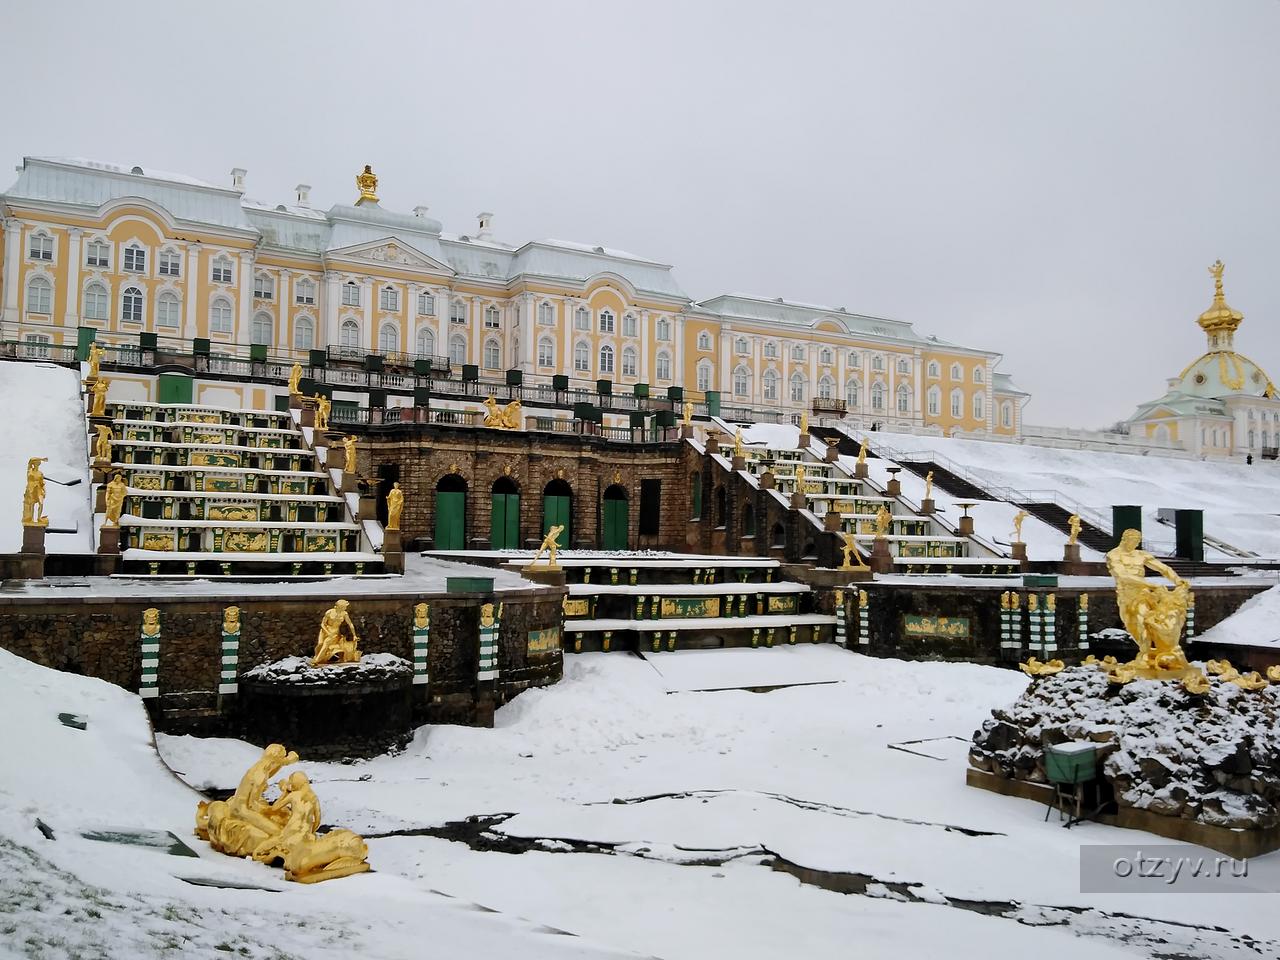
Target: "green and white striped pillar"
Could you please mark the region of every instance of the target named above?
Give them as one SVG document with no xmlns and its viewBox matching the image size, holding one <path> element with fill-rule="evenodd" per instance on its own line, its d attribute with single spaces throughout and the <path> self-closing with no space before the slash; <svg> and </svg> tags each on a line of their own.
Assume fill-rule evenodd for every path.
<svg viewBox="0 0 1280 960">
<path fill-rule="evenodd" d="M 1028 596 L 1028 613 L 1029 629 L 1028 648 L 1033 651 L 1041 646 L 1041 623 L 1039 605 L 1039 596 L 1031 592 Z"/>
<path fill-rule="evenodd" d="M 1079 598 L 1077 617 L 1078 641 L 1078 648 L 1082 651 L 1087 651 L 1089 647 L 1088 632 L 1089 594 L 1082 593 Z"/>
<path fill-rule="evenodd" d="M 846 641 L 846 629 L 844 599 L 844 590 L 835 590 L 834 595 L 836 622 L 834 638 L 836 643 L 841 646 L 844 646 Z"/>
<path fill-rule="evenodd" d="M 498 661 L 498 639 L 502 609 L 500 604 L 487 603 L 482 605 L 479 638 L 479 655 L 477 679 L 483 682 L 497 679 L 499 674 Z"/>
<path fill-rule="evenodd" d="M 156 608 L 149 608 L 144 611 L 140 632 L 141 669 L 139 694 L 143 699 L 158 698 L 158 671 L 161 636 L 160 611 Z"/>
<path fill-rule="evenodd" d="M 220 674 L 218 691 L 219 695 L 233 695 L 238 693 L 238 656 L 241 634 L 240 609 L 236 606 L 225 607 L 222 628 Z"/>
<path fill-rule="evenodd" d="M 869 596 L 865 590 L 858 590 L 858 644 L 863 647 L 869 646 Z"/>
<path fill-rule="evenodd" d="M 1195 635 L 1195 596 L 1193 592 L 1188 592 L 1188 606 L 1185 624 L 1185 636 L 1189 642 Z"/>
<path fill-rule="evenodd" d="M 429 684 L 428 652 L 429 648 L 429 608 L 426 602 L 415 605 L 414 610 L 413 633 L 413 685 Z"/>
<path fill-rule="evenodd" d="M 1056 594 L 1050 593 L 1046 595 L 1043 613 L 1042 648 L 1042 659 L 1047 658 L 1052 659 L 1057 653 L 1056 630 Z"/>
<path fill-rule="evenodd" d="M 1015 591 L 1009 591 L 1009 649 L 1014 660 L 1020 660 L 1022 653 L 1022 621 L 1021 596 Z"/>
</svg>

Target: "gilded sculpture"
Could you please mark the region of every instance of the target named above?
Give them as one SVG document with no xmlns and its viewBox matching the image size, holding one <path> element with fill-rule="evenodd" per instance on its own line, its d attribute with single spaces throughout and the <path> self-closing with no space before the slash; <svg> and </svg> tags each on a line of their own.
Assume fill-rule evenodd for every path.
<svg viewBox="0 0 1280 960">
<path fill-rule="evenodd" d="M 229 635 L 236 635 L 240 633 L 240 608 L 237 606 L 229 606 L 224 609 L 224 615 L 222 627 L 223 633 Z"/>
<path fill-rule="evenodd" d="M 503 606 L 502 604 L 486 603 L 481 606 L 480 624 L 484 627 L 492 627 L 496 620 L 501 619 Z"/>
<path fill-rule="evenodd" d="M 322 395 L 317 394 L 313 398 L 315 404 L 314 427 L 317 430 L 327 430 L 329 427 L 329 416 L 331 408 L 331 402 Z"/>
<path fill-rule="evenodd" d="M 1049 676 L 1057 673 L 1064 669 L 1065 665 L 1061 659 L 1054 659 L 1046 662 L 1042 662 L 1032 655 L 1025 663 L 1019 664 L 1019 668 L 1030 676 Z"/>
<path fill-rule="evenodd" d="M 386 530 L 399 530 L 404 501 L 404 495 L 398 482 L 393 482 L 392 488 L 388 491 L 386 500 L 387 506 L 387 519 Z"/>
<path fill-rule="evenodd" d="M 733 451 L 735 457 L 745 457 L 745 452 L 743 438 L 743 431 L 740 425 L 736 430 Z"/>
<path fill-rule="evenodd" d="M 892 520 L 892 516 L 889 510 L 882 504 L 876 515 L 875 522 L 875 534 L 878 539 L 884 539 L 889 532 Z"/>
<path fill-rule="evenodd" d="M 90 411 L 90 417 L 102 417 L 107 415 L 105 410 L 108 388 L 110 381 L 105 378 L 99 378 L 94 383 L 91 389 L 92 395 L 92 403 Z"/>
<path fill-rule="evenodd" d="M 300 383 L 303 373 L 303 366 L 299 363 L 295 362 L 291 369 L 288 384 L 289 395 L 292 396 L 300 395 Z"/>
<path fill-rule="evenodd" d="M 854 537 L 846 532 L 843 536 L 841 548 L 843 557 L 840 570 L 858 570 L 863 571 L 869 569 L 857 549 Z M 857 562 L 856 567 L 852 562 L 855 558 Z"/>
<path fill-rule="evenodd" d="M 357 438 L 353 435 L 347 435 L 341 441 L 344 452 L 344 473 L 354 475 L 357 471 Z"/>
<path fill-rule="evenodd" d="M 797 464 L 795 471 L 795 492 L 803 495 L 806 491 L 806 471 L 803 464 Z"/>
<path fill-rule="evenodd" d="M 682 424 L 685 426 L 691 426 L 692 420 L 694 406 L 691 401 L 684 401 L 682 409 Z"/>
<path fill-rule="evenodd" d="M 1067 545 L 1077 545 L 1078 539 L 1082 524 L 1080 517 L 1074 514 L 1068 518 L 1069 536 Z"/>
<path fill-rule="evenodd" d="M 112 457 L 112 448 L 113 434 L 110 426 L 100 424 L 94 426 L 96 434 L 94 453 L 94 460 L 108 464 Z"/>
<path fill-rule="evenodd" d="M 123 509 L 127 491 L 127 484 L 120 473 L 116 473 L 105 488 L 105 526 L 118 526 Z"/>
<path fill-rule="evenodd" d="M 1023 509 L 1017 512 L 1013 518 L 1014 528 L 1012 535 L 1012 542 L 1017 543 L 1022 543 L 1022 525 L 1026 518 L 1031 515 L 1027 510 Z"/>
<path fill-rule="evenodd" d="M 355 181 L 360 193 L 357 204 L 366 201 L 374 203 L 378 203 L 378 198 L 375 192 L 378 184 L 378 177 L 373 172 L 370 165 L 366 163 L 362 172 L 356 175 Z"/>
<path fill-rule="evenodd" d="M 87 381 L 93 381 L 98 379 L 100 375 L 100 364 L 102 359 L 105 354 L 105 349 L 96 343 L 91 343 L 89 347 L 87 359 L 88 369 Z"/>
<path fill-rule="evenodd" d="M 925 487 L 924 500 L 932 500 L 932 491 L 934 472 L 930 469 L 927 473 L 925 480 Z"/>
<path fill-rule="evenodd" d="M 161 630 L 160 621 L 160 612 L 158 608 L 148 608 L 143 611 L 143 620 L 141 630 L 142 635 L 148 637 L 154 637 L 159 635 Z"/>
<path fill-rule="evenodd" d="M 285 816 L 282 805 L 267 802 L 264 795 L 272 776 L 285 766 L 298 762 L 297 753 L 286 751 L 282 744 L 271 744 L 265 748 L 261 757 L 246 771 L 232 796 L 225 801 L 203 801 L 198 804 L 196 816 L 196 836 L 209 842 L 216 850 L 237 857 L 252 856 L 260 845 L 276 835 L 284 828 Z"/>
<path fill-rule="evenodd" d="M 1137 655 L 1130 664 L 1116 664 L 1109 673 L 1120 682 L 1137 677 L 1180 679 L 1198 671 L 1189 664 L 1180 644 L 1190 599 L 1189 584 L 1167 565 L 1149 553 L 1140 549 L 1141 532 L 1130 528 L 1122 534 L 1120 544 L 1106 555 L 1107 568 L 1116 581 L 1117 603 L 1122 623 L 1139 648 Z M 1145 576 L 1148 569 L 1166 577 L 1173 585 L 1168 589 L 1147 582 Z"/>
<path fill-rule="evenodd" d="M 519 399 L 511 401 L 505 408 L 499 406 L 495 396 L 491 395 L 484 402 L 485 412 L 483 416 L 483 425 L 487 427 L 509 430 L 520 429 L 522 425 L 522 407 Z"/>
<path fill-rule="evenodd" d="M 808 412 L 804 410 L 801 411 L 799 422 L 799 429 L 801 436 L 807 435 L 809 432 Z"/>
<path fill-rule="evenodd" d="M 422 602 L 414 605 L 414 627 L 417 629 L 426 629 L 429 625 L 429 607 L 427 603 Z"/>
<path fill-rule="evenodd" d="M 864 435 L 859 451 L 856 462 L 861 465 L 865 465 L 868 451 L 868 442 L 866 437 Z"/>
<path fill-rule="evenodd" d="M 541 544 L 530 562 L 529 566 L 535 566 L 545 551 L 548 555 L 544 568 L 551 570 L 559 569 L 557 558 L 559 545 L 558 538 L 564 529 L 564 525 L 554 525 L 548 531 Z"/>
<path fill-rule="evenodd" d="M 312 665 L 317 667 L 335 663 L 342 664 L 360 661 L 359 638 L 348 612 L 349 602 L 341 598 L 323 616 L 318 635 Z M 350 632 L 350 640 L 343 637 L 343 627 Z"/>
<path fill-rule="evenodd" d="M 22 522 L 24 526 L 48 526 L 48 517 L 45 512 L 46 484 L 40 465 L 49 458 L 33 457 L 28 460 L 24 493 Z"/>
</svg>

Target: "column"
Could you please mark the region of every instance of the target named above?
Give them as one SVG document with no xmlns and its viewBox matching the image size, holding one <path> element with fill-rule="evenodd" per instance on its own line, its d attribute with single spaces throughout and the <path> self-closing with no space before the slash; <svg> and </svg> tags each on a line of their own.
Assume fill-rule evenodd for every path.
<svg viewBox="0 0 1280 960">
<path fill-rule="evenodd" d="M 184 266 L 185 300 L 181 336 L 188 341 L 198 336 L 198 292 L 202 279 L 200 258 L 201 246 L 197 243 L 190 243 L 187 248 L 187 257 Z"/>
<path fill-rule="evenodd" d="M 639 343 L 637 367 L 638 381 L 652 384 L 649 365 L 650 361 L 652 328 L 649 310 L 639 311 L 637 332 L 639 336 Z"/>
<path fill-rule="evenodd" d="M 73 227 L 68 230 L 69 241 L 65 274 L 65 307 L 63 314 L 65 326 L 73 329 L 79 326 L 78 308 L 79 304 L 79 282 L 81 258 L 81 246 L 82 230 Z"/>
<path fill-rule="evenodd" d="M 361 282 L 361 295 L 363 315 L 364 339 L 367 354 L 374 352 L 377 341 L 375 329 L 374 310 L 374 301 L 378 293 L 378 289 L 372 278 L 364 278 Z"/>
<path fill-rule="evenodd" d="M 239 320 L 232 342 L 239 343 L 249 343 L 250 318 L 253 302 L 253 292 L 254 280 L 253 276 L 254 260 L 254 255 L 251 251 L 240 253 L 239 304 Z"/>
<path fill-rule="evenodd" d="M 416 353 L 416 337 L 418 320 L 417 307 L 417 297 L 422 288 L 417 283 L 407 283 L 406 290 L 405 315 L 407 319 L 405 323 L 405 340 L 401 347 L 403 353 L 412 355 Z"/>
<path fill-rule="evenodd" d="M 278 293 L 279 301 L 279 311 L 277 321 L 276 350 L 280 355 L 290 350 L 291 346 L 289 335 L 289 319 L 291 303 L 291 281 L 292 271 L 283 268 L 279 273 Z"/>
<path fill-rule="evenodd" d="M 21 223 L 15 219 L 8 219 L 5 224 L 5 264 L 3 324 L 6 328 L 13 324 L 14 330 L 5 329 L 5 335 L 17 337 L 16 325 L 20 322 L 19 303 L 19 273 L 22 260 L 21 241 Z"/>
<path fill-rule="evenodd" d="M 735 356 L 733 349 L 734 334 L 732 328 L 722 327 L 720 334 L 720 346 L 718 362 L 719 371 L 713 370 L 712 382 L 721 392 L 722 396 L 732 394 L 730 378 Z"/>
<path fill-rule="evenodd" d="M 339 342 L 338 319 L 338 310 L 340 302 L 340 277 L 335 271 L 326 271 L 320 288 L 320 310 L 323 318 L 322 329 L 317 331 L 316 348 L 322 348 L 335 345 Z"/>
</svg>

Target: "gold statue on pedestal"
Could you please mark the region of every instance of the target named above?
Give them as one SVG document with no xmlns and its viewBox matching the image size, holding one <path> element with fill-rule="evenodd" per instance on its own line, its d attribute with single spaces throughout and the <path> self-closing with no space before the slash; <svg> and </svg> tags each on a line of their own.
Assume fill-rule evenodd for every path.
<svg viewBox="0 0 1280 960">
<path fill-rule="evenodd" d="M 795 483 L 795 492 L 803 495 L 806 491 L 806 471 L 803 464 L 796 464 L 794 477 Z"/>
<path fill-rule="evenodd" d="M 387 494 L 387 512 L 388 516 L 386 530 L 399 530 L 404 500 L 404 496 L 399 483 L 395 482 Z"/>
<path fill-rule="evenodd" d="M 127 493 L 127 484 L 120 473 L 116 473 L 105 489 L 105 526 L 118 526 Z"/>
<path fill-rule="evenodd" d="M 331 402 L 322 395 L 317 394 L 313 398 L 315 405 L 314 428 L 317 430 L 328 430 L 329 426 L 329 418 L 331 407 Z"/>
<path fill-rule="evenodd" d="M 106 415 L 105 407 L 106 403 L 108 388 L 110 380 L 104 378 L 99 378 L 94 383 L 91 389 L 92 395 L 92 402 L 90 412 L 90 416 L 95 417 L 102 417 Z"/>
<path fill-rule="evenodd" d="M 319 631 L 312 665 L 317 667 L 335 663 L 342 664 L 359 662 L 361 656 L 358 645 L 359 638 L 348 612 L 349 602 L 341 598 L 323 616 Z M 344 626 L 350 631 L 350 640 L 343 638 L 342 634 Z"/>
<path fill-rule="evenodd" d="M 110 426 L 98 424 L 94 428 L 96 433 L 94 459 L 99 462 L 110 463 L 112 456 L 112 446 L 113 434 Z"/>
<path fill-rule="evenodd" d="M 682 409 L 682 424 L 685 426 L 691 426 L 694 407 L 692 401 L 684 401 Z"/>
<path fill-rule="evenodd" d="M 745 452 L 743 440 L 743 429 L 739 426 L 736 430 L 733 451 L 735 457 L 745 457 Z"/>
<path fill-rule="evenodd" d="M 45 513 L 45 503 L 46 493 L 45 478 L 39 465 L 49 458 L 33 457 L 28 460 L 24 493 L 22 522 L 24 526 L 48 526 L 48 517 Z"/>
<path fill-rule="evenodd" d="M 892 516 L 889 510 L 882 504 L 876 515 L 875 522 L 875 534 L 878 539 L 884 539 L 890 530 L 892 520 Z"/>
<path fill-rule="evenodd" d="M 345 456 L 343 469 L 345 473 L 354 475 L 357 471 L 357 438 L 352 435 L 348 435 L 343 438 L 342 443 Z"/>
<path fill-rule="evenodd" d="M 934 472 L 931 470 L 927 472 L 925 480 L 925 487 L 924 500 L 932 500 L 932 491 Z"/>
<path fill-rule="evenodd" d="M 372 172 L 371 165 L 366 164 L 361 173 L 357 174 L 355 181 L 360 193 L 355 205 L 360 205 L 365 202 L 378 203 L 378 198 L 375 192 L 378 184 L 378 177 Z"/>
<path fill-rule="evenodd" d="M 303 366 L 299 363 L 295 362 L 291 369 L 288 384 L 288 389 L 290 397 L 300 395 L 300 383 L 303 373 Z"/>
<path fill-rule="evenodd" d="M 809 423 L 807 410 L 802 410 L 799 421 L 799 430 L 801 437 L 809 434 Z"/>
<path fill-rule="evenodd" d="M 1107 672 L 1118 683 L 1136 678 L 1179 679 L 1199 671 L 1188 663 L 1180 642 L 1189 604 L 1190 585 L 1172 569 L 1149 553 L 1140 549 L 1141 532 L 1130 528 L 1122 534 L 1120 544 L 1106 555 L 1107 568 L 1116 581 L 1117 603 L 1122 623 L 1138 646 L 1138 655 L 1128 664 L 1117 664 Z M 1145 575 L 1147 568 L 1171 580 L 1172 587 L 1168 589 L 1146 582 Z"/>
<path fill-rule="evenodd" d="M 1012 543 L 1022 543 L 1022 525 L 1026 518 L 1030 515 L 1028 511 L 1024 509 L 1018 511 L 1013 518 L 1014 528 L 1012 535 Z"/>
<path fill-rule="evenodd" d="M 846 571 L 854 570 L 865 571 L 870 569 L 866 564 L 858 550 L 853 535 L 844 533 L 841 547 L 842 553 L 842 564 L 840 569 Z M 852 562 L 853 558 L 857 560 L 856 567 Z"/>
<path fill-rule="evenodd" d="M 856 463 L 860 465 L 865 465 L 868 451 L 868 441 L 865 435 L 864 435 L 857 458 Z"/>
<path fill-rule="evenodd" d="M 543 569 L 558 570 L 559 566 L 557 561 L 558 549 L 558 538 L 564 529 L 564 525 L 554 525 L 548 531 L 541 544 L 530 562 L 529 567 L 535 566 L 543 553 L 547 552 L 547 559 Z"/>
<path fill-rule="evenodd" d="M 499 406 L 494 395 L 490 395 L 484 402 L 485 412 L 483 416 L 483 426 L 508 430 L 521 429 L 523 425 L 522 409 L 521 400 L 513 400 L 504 408 Z"/>
<path fill-rule="evenodd" d="M 1077 515 L 1073 514 L 1068 518 L 1069 536 L 1067 544 L 1073 546 L 1077 544 L 1082 525 L 1081 518 Z"/>
</svg>

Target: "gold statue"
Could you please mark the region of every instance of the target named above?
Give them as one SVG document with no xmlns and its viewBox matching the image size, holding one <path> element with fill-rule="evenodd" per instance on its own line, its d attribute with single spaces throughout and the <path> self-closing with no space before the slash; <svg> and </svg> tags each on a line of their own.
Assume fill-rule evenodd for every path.
<svg viewBox="0 0 1280 960">
<path fill-rule="evenodd" d="M 229 606 L 224 609 L 224 617 L 222 627 L 223 634 L 234 635 L 240 633 L 240 608 L 237 606 Z"/>
<path fill-rule="evenodd" d="M 1269 681 L 1256 671 L 1249 672 L 1251 673 L 1236 676 L 1230 681 L 1241 688 L 1248 691 L 1255 691 L 1263 689 L 1269 686 Z"/>
<path fill-rule="evenodd" d="M 1049 676 L 1059 672 L 1066 666 L 1061 659 L 1054 659 L 1043 663 L 1032 655 L 1026 662 L 1019 665 L 1021 670 L 1031 676 Z"/>
<path fill-rule="evenodd" d="M 522 403 L 518 398 L 507 404 L 502 413 L 502 424 L 505 429 L 517 430 L 523 428 Z"/>
<path fill-rule="evenodd" d="M 331 408 L 331 402 L 322 395 L 316 394 L 313 398 L 315 405 L 314 428 L 317 430 L 328 430 L 329 426 L 329 416 Z"/>
<path fill-rule="evenodd" d="M 486 603 L 481 606 L 480 624 L 484 627 L 490 627 L 494 625 L 496 619 L 500 619 L 502 615 L 503 604 Z"/>
<path fill-rule="evenodd" d="M 925 490 L 924 499 L 928 500 L 932 499 L 932 489 L 934 472 L 931 470 L 927 472 L 925 480 Z"/>
<path fill-rule="evenodd" d="M 91 417 L 102 417 L 106 415 L 105 407 L 106 403 L 109 380 L 105 378 L 99 378 L 94 383 L 91 389 L 93 397 L 90 413 Z"/>
<path fill-rule="evenodd" d="M 745 457 L 745 452 L 743 442 L 743 431 L 740 425 L 736 430 L 734 442 L 734 457 Z"/>
<path fill-rule="evenodd" d="M 203 801 L 198 804 L 196 818 L 196 835 L 209 842 L 217 850 L 236 857 L 252 856 L 260 844 L 279 834 L 285 824 L 285 813 L 279 800 L 274 804 L 266 802 L 264 795 L 272 776 L 284 767 L 298 761 L 297 753 L 286 751 L 282 744 L 275 743 L 266 747 L 261 757 L 246 771 L 233 795 L 225 801 Z"/>
<path fill-rule="evenodd" d="M 1072 514 L 1068 520 L 1069 532 L 1068 545 L 1077 545 L 1078 538 L 1082 525 L 1079 515 Z"/>
<path fill-rule="evenodd" d="M 39 464 L 46 462 L 48 458 L 33 457 L 28 460 L 24 493 L 22 522 L 24 526 L 48 526 L 48 517 L 45 513 L 45 502 L 46 494 L 45 479 Z"/>
<path fill-rule="evenodd" d="M 110 426 L 99 424 L 94 426 L 96 434 L 94 457 L 96 461 L 110 463 L 112 456 L 112 446 L 113 434 Z"/>
<path fill-rule="evenodd" d="M 359 639 L 353 623 L 348 613 L 349 601 L 340 598 L 324 615 L 320 627 L 312 665 L 317 667 L 334 663 L 344 664 L 358 662 L 361 655 L 358 647 Z M 350 632 L 350 640 L 343 639 L 342 633 L 344 625 Z"/>
<path fill-rule="evenodd" d="M 1126 667 L 1132 667 L 1134 677 L 1180 679 L 1192 671 L 1179 642 L 1189 606 L 1189 584 L 1168 566 L 1149 553 L 1140 549 L 1141 532 L 1130 528 L 1122 534 L 1120 544 L 1106 554 L 1107 568 L 1116 581 L 1117 603 L 1122 623 L 1138 646 L 1138 656 Z M 1147 568 L 1164 576 L 1174 584 L 1170 590 L 1146 582 L 1145 575 Z"/>
<path fill-rule="evenodd" d="M 299 363 L 295 362 L 291 369 L 288 384 L 289 395 L 292 396 L 300 395 L 300 383 L 303 373 L 303 366 Z"/>
<path fill-rule="evenodd" d="M 1013 518 L 1014 530 L 1012 536 L 1012 542 L 1017 543 L 1022 542 L 1022 525 L 1026 518 L 1030 515 L 1028 511 L 1024 509 L 1018 511 Z"/>
<path fill-rule="evenodd" d="M 105 489 L 105 526 L 118 526 L 127 492 L 127 484 L 120 473 L 116 473 Z"/>
<path fill-rule="evenodd" d="M 682 424 L 685 426 L 691 426 L 694 406 L 691 401 L 686 401 L 683 403 L 682 414 Z"/>
<path fill-rule="evenodd" d="M 795 468 L 795 492 L 803 494 L 806 492 L 806 471 L 803 464 L 798 464 Z"/>
<path fill-rule="evenodd" d="M 529 566 L 535 566 L 545 550 L 547 554 L 545 569 L 554 570 L 560 569 L 557 561 L 558 549 L 558 538 L 564 529 L 564 525 L 554 525 L 548 531 L 541 544 L 530 562 Z"/>
<path fill-rule="evenodd" d="M 378 198 L 375 192 L 378 184 L 378 179 L 371 169 L 371 165 L 366 164 L 362 172 L 356 176 L 355 181 L 360 193 L 357 204 L 367 201 L 374 203 L 378 203 Z"/>
<path fill-rule="evenodd" d="M 386 500 L 387 506 L 387 518 L 386 530 L 399 530 L 404 500 L 404 496 L 399 483 L 395 481 L 392 485 L 392 489 L 388 491 Z"/>
<path fill-rule="evenodd" d="M 483 419 L 483 426 L 499 429 L 515 430 L 523 427 L 522 409 L 521 400 L 513 400 L 504 408 L 499 406 L 494 395 L 490 395 L 484 402 L 485 412 Z"/>
<path fill-rule="evenodd" d="M 343 469 L 345 473 L 354 475 L 357 471 L 357 450 L 356 452 L 357 438 L 353 435 L 348 435 L 343 438 L 342 443 L 345 456 Z"/>
<path fill-rule="evenodd" d="M 86 379 L 90 381 L 97 380 L 100 375 L 100 364 L 102 359 L 105 354 L 105 349 L 95 342 L 90 344 L 87 357 L 88 367 L 88 375 Z"/>
<path fill-rule="evenodd" d="M 864 435 L 857 458 L 857 464 L 865 465 L 868 451 L 868 441 L 865 435 Z"/>
<path fill-rule="evenodd" d="M 802 436 L 807 435 L 809 432 L 808 414 L 806 409 L 801 411 L 799 423 L 799 431 Z"/>
<path fill-rule="evenodd" d="M 348 876 L 369 870 L 367 845 L 362 837 L 345 828 L 333 829 L 323 834 L 316 833 L 322 821 L 319 801 L 305 773 L 296 771 L 279 783 L 282 793 L 274 807 L 287 812 L 287 819 L 279 833 L 262 841 L 253 852 L 254 859 L 269 864 L 278 858 L 283 861 L 286 880 L 304 883 L 311 883 Z"/>
<path fill-rule="evenodd" d="M 1280 665 L 1274 665 L 1267 668 L 1266 673 L 1267 678 L 1273 682 L 1280 683 Z"/>
<path fill-rule="evenodd" d="M 855 570 L 864 571 L 869 569 L 856 547 L 855 538 L 850 534 L 844 533 L 841 547 L 843 558 L 840 570 Z M 857 560 L 856 567 L 852 562 L 853 558 Z"/>
<path fill-rule="evenodd" d="M 889 510 L 882 504 L 876 515 L 875 522 L 875 534 L 877 538 L 882 539 L 889 533 L 892 520 L 892 516 Z"/>
<path fill-rule="evenodd" d="M 1197 670 L 1182 678 L 1181 683 L 1184 689 L 1189 693 L 1196 695 L 1201 695 L 1208 692 L 1211 686 L 1209 679 L 1203 672 Z"/>
<path fill-rule="evenodd" d="M 485 413 L 483 420 L 483 426 L 500 429 L 505 428 L 503 413 L 496 400 L 496 396 L 490 395 L 484 402 Z"/>
</svg>

